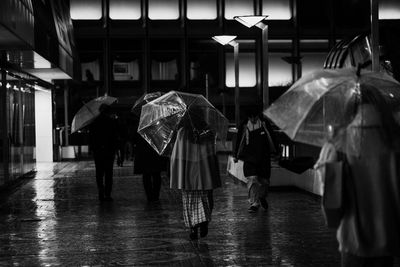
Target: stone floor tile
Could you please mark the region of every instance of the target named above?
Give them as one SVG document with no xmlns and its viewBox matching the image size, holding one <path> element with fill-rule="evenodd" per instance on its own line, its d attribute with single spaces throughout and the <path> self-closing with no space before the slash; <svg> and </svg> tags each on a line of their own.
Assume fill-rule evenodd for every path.
<svg viewBox="0 0 400 267">
<path fill-rule="evenodd" d="M 114 201 L 110 203 L 98 203 L 93 161 L 82 161 L 39 165 L 36 177 L 23 184 L 19 189 L 2 198 L 0 204 L 0 266 L 339 266 L 339 257 L 334 232 L 326 228 L 321 212 L 319 200 L 311 195 L 295 190 L 272 190 L 269 197 L 270 210 L 251 214 L 247 213 L 246 190 L 242 185 L 236 184 L 223 173 L 223 187 L 214 191 L 215 206 L 208 236 L 198 241 L 190 241 L 183 223 L 179 191 L 168 189 L 168 179 L 164 176 L 160 203 L 150 204 L 146 203 L 141 177 L 133 174 L 132 161 L 123 167 L 115 167 L 113 195 Z"/>
</svg>

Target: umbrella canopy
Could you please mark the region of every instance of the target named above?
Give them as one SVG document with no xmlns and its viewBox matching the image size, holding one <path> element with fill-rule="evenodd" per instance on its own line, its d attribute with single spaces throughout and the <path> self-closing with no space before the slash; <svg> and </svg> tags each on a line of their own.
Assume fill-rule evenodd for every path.
<svg viewBox="0 0 400 267">
<path fill-rule="evenodd" d="M 131 110 L 131 112 L 132 112 L 139 117 L 141 113 L 142 106 L 163 95 L 164 93 L 165 92 L 161 92 L 157 91 L 157 92 L 146 93 L 142 95 L 139 99 L 136 100 Z"/>
<path fill-rule="evenodd" d="M 363 72 L 358 76 L 356 69 L 339 69 L 337 70 L 323 70 L 315 72 L 298 80 L 293 86 L 272 104 L 269 108 L 264 111 L 264 115 L 268 117 L 292 139 L 292 140 L 316 146 L 321 146 L 327 141 L 327 131 L 331 126 L 336 129 L 346 128 L 350 122 L 349 119 L 349 110 L 353 110 L 358 105 L 361 98 L 360 87 L 364 85 L 374 87 L 382 95 L 386 102 L 394 112 L 399 110 L 400 98 L 400 84 L 391 77 L 384 73 L 368 72 Z"/>
<path fill-rule="evenodd" d="M 175 137 L 177 132 L 181 127 L 185 126 L 191 129 L 192 135 L 200 138 L 203 136 L 209 136 L 210 133 L 216 134 L 222 141 L 226 140 L 226 136 L 228 127 L 228 121 L 221 112 L 220 112 L 202 95 L 186 93 L 177 91 L 171 91 L 167 93 L 143 106 L 138 129 L 138 133 L 161 155 L 168 155 L 171 151 L 171 144 Z"/>
<path fill-rule="evenodd" d="M 96 98 L 84 104 L 75 115 L 73 119 L 71 129 L 71 133 L 73 133 L 85 127 L 94 121 L 95 118 L 100 115 L 99 107 L 103 104 L 110 105 L 117 101 L 117 98 L 116 98 L 109 96 L 102 96 L 97 98 Z"/>
</svg>

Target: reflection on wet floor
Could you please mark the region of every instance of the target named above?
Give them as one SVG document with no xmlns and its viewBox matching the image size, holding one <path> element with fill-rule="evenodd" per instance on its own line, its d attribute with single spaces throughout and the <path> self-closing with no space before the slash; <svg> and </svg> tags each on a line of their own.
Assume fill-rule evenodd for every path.
<svg viewBox="0 0 400 267">
<path fill-rule="evenodd" d="M 273 190 L 270 194 L 270 210 L 266 212 L 260 210 L 257 214 L 247 214 L 246 190 L 242 185 L 234 184 L 231 178 L 224 176 L 224 186 L 214 192 L 216 201 L 209 236 L 198 241 L 190 241 L 182 220 L 179 192 L 168 190 L 168 178 L 164 177 L 160 203 L 147 205 L 140 176 L 133 176 L 131 163 L 123 167 L 116 167 L 113 194 L 114 202 L 98 203 L 94 174 L 94 164 L 90 161 L 38 165 L 37 177 L 30 180 L 0 203 L 0 266 L 111 266 L 115 265 L 134 266 L 280 266 L 339 266 L 339 256 L 333 231 L 327 229 L 323 221 L 318 199 L 308 194 L 294 190 Z"/>
</svg>

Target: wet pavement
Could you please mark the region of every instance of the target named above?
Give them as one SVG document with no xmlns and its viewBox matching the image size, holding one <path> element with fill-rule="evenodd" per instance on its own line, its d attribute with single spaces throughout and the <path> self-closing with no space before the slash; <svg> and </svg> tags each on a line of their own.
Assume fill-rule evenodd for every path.
<svg viewBox="0 0 400 267">
<path fill-rule="evenodd" d="M 191 242 L 183 223 L 179 192 L 168 189 L 168 180 L 164 176 L 160 204 L 147 204 L 145 198 L 141 177 L 132 175 L 132 163 L 122 167 L 115 167 L 114 177 L 113 202 L 98 203 L 94 173 L 94 165 L 92 161 L 80 161 L 38 165 L 37 175 L 6 196 L 0 197 L 0 266 L 339 266 L 339 258 L 334 231 L 328 230 L 324 223 L 320 208 L 319 199 L 302 191 L 287 189 L 273 190 L 269 197 L 270 209 L 253 214 L 247 213 L 246 188 L 239 184 L 235 184 L 231 178 L 223 176 L 223 188 L 214 191 L 215 207 L 208 237 Z"/>
</svg>

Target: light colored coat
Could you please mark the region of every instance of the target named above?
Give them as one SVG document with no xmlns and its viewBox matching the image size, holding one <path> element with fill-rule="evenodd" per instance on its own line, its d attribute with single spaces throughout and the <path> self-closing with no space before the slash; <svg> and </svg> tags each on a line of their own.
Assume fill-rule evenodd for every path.
<svg viewBox="0 0 400 267">
<path fill-rule="evenodd" d="M 360 153 L 346 153 L 352 176 L 344 181 L 347 189 L 344 214 L 337 232 L 340 250 L 361 257 L 400 256 L 400 154 L 384 144 L 379 132 L 380 122 L 378 118 L 368 106 L 364 111 L 362 120 L 358 116 L 348 128 L 348 137 L 354 140 L 347 143 L 349 151 L 353 149 L 355 144 Z"/>
<path fill-rule="evenodd" d="M 190 129 L 182 128 L 178 132 L 171 156 L 170 165 L 170 187 L 174 189 L 193 190 L 210 190 L 221 186 L 220 176 L 217 155 L 216 157 L 215 138 L 212 140 L 208 138 L 195 143 L 189 136 Z"/>
</svg>

